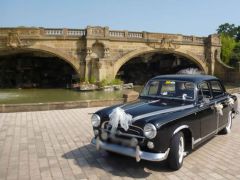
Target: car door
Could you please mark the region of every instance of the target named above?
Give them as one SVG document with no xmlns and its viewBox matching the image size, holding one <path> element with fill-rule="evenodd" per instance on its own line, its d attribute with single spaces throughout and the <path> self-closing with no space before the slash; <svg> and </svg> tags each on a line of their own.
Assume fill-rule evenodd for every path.
<svg viewBox="0 0 240 180">
<path fill-rule="evenodd" d="M 198 105 L 199 111 L 198 109 L 197 117 L 200 121 L 201 126 L 200 124 L 201 139 L 204 139 L 214 134 L 215 134 L 217 127 L 217 120 L 215 111 L 214 107 L 214 103 L 212 100 L 212 95 L 210 87 L 208 82 L 206 81 L 205 81 L 198 85 L 199 92 L 198 90 Z"/>
<path fill-rule="evenodd" d="M 227 101 L 228 101 L 228 97 L 226 95 L 225 90 L 221 83 L 217 80 L 212 80 L 210 81 L 209 81 L 213 97 L 213 100 L 215 104 L 221 104 L 223 106 L 222 113 L 224 114 L 220 115 L 216 110 L 217 124 L 217 128 L 220 129 L 225 126 L 228 122 L 228 118 L 229 108 Z"/>
</svg>

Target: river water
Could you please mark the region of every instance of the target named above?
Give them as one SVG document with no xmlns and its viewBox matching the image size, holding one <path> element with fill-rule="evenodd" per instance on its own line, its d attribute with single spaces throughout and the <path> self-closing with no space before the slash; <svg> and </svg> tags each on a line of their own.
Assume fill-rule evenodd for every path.
<svg viewBox="0 0 240 180">
<path fill-rule="evenodd" d="M 54 102 L 75 101 L 83 100 L 104 99 L 114 99 L 121 98 L 123 94 L 123 90 L 113 91 L 93 91 L 83 92 L 75 91 L 67 89 L 0 89 L 0 104 L 9 104 L 30 103 L 41 103 Z M 133 89 L 140 92 L 141 87 L 137 87 Z"/>
<path fill-rule="evenodd" d="M 116 91 L 95 91 L 83 92 L 75 91 L 67 89 L 0 89 L 0 104 L 9 104 L 30 103 L 41 103 L 54 102 L 75 101 L 83 100 L 104 99 L 114 99 L 121 98 L 123 93 L 123 91 L 122 90 Z M 133 90 L 140 92 L 142 88 L 142 86 L 136 86 Z M 240 85 L 226 85 L 226 88 L 230 88 L 239 87 Z"/>
</svg>

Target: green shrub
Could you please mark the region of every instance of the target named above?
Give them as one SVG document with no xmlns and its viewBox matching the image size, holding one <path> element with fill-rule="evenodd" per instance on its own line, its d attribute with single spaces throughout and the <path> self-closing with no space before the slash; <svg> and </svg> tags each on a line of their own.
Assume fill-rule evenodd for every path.
<svg viewBox="0 0 240 180">
<path fill-rule="evenodd" d="M 235 49 L 236 43 L 235 39 L 227 35 L 222 34 L 221 37 L 221 41 L 222 45 L 221 52 L 222 61 L 227 64 L 229 65 L 230 64 L 230 60 L 232 56 L 233 51 L 234 47 Z"/>
<path fill-rule="evenodd" d="M 96 82 L 96 78 L 93 76 L 92 75 L 89 81 L 90 84 L 95 84 Z"/>
<path fill-rule="evenodd" d="M 99 86 L 102 87 L 106 86 L 110 83 L 105 79 L 103 79 L 103 80 L 99 82 Z"/>
<path fill-rule="evenodd" d="M 122 85 L 123 83 L 124 82 L 120 79 L 116 78 L 112 80 L 111 83 L 113 85 Z"/>
<path fill-rule="evenodd" d="M 101 87 L 109 85 L 122 85 L 123 83 L 123 81 L 119 79 L 116 78 L 111 80 L 107 79 L 102 79 L 104 80 L 100 81 L 98 85 Z"/>
</svg>

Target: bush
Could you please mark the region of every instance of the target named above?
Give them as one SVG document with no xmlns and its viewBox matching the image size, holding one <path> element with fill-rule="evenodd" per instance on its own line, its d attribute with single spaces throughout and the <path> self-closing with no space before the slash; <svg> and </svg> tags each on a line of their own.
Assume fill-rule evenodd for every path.
<svg viewBox="0 0 240 180">
<path fill-rule="evenodd" d="M 123 83 L 123 81 L 119 79 L 116 78 L 112 80 L 107 79 L 103 79 L 103 80 L 99 82 L 99 86 L 102 87 L 109 85 L 122 85 Z"/>
<path fill-rule="evenodd" d="M 95 84 L 96 82 L 96 78 L 93 76 L 92 75 L 89 81 L 90 84 Z"/>
<path fill-rule="evenodd" d="M 236 66 L 237 62 L 240 62 L 240 42 L 238 42 L 234 48 L 232 52 L 232 54 L 231 58 L 230 63 L 232 66 Z"/>
<path fill-rule="evenodd" d="M 105 79 L 103 79 L 103 80 L 99 82 L 99 87 L 103 87 L 108 85 L 109 84 L 107 80 Z"/>
<path fill-rule="evenodd" d="M 120 79 L 116 78 L 114 79 L 110 82 L 112 86 L 113 85 L 122 85 L 123 83 L 124 82 Z"/>
</svg>

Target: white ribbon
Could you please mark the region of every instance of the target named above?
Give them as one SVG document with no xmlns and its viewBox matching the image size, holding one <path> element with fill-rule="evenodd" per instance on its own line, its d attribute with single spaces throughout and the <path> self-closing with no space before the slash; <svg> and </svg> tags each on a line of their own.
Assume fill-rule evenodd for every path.
<svg viewBox="0 0 240 180">
<path fill-rule="evenodd" d="M 234 99 L 229 97 L 227 102 L 229 106 L 230 104 L 231 108 L 234 104 Z"/>
<path fill-rule="evenodd" d="M 217 113 L 221 115 L 222 117 L 223 115 L 223 110 L 222 112 L 223 106 L 221 103 L 217 103 L 219 104 L 215 104 L 215 107 L 217 111 Z"/>
<path fill-rule="evenodd" d="M 131 125 L 132 120 L 132 116 L 129 114 L 125 113 L 125 111 L 120 107 L 115 108 L 110 114 L 109 117 L 110 119 L 109 124 L 113 126 L 112 127 L 111 131 L 113 132 L 117 129 L 118 125 L 119 124 L 120 124 L 122 128 L 126 131 L 128 130 L 130 123 Z"/>
<path fill-rule="evenodd" d="M 140 119 L 141 119 L 152 116 L 167 113 L 174 112 L 187 109 L 194 107 L 193 105 L 186 105 L 184 106 L 177 107 L 166 109 L 165 109 L 144 114 L 137 116 L 133 118 L 132 115 L 128 114 L 120 107 L 115 108 L 109 115 L 110 120 L 109 123 L 112 127 L 111 132 L 115 132 L 119 124 L 126 132 L 128 130 L 129 126 L 130 125 L 134 122 Z"/>
</svg>

